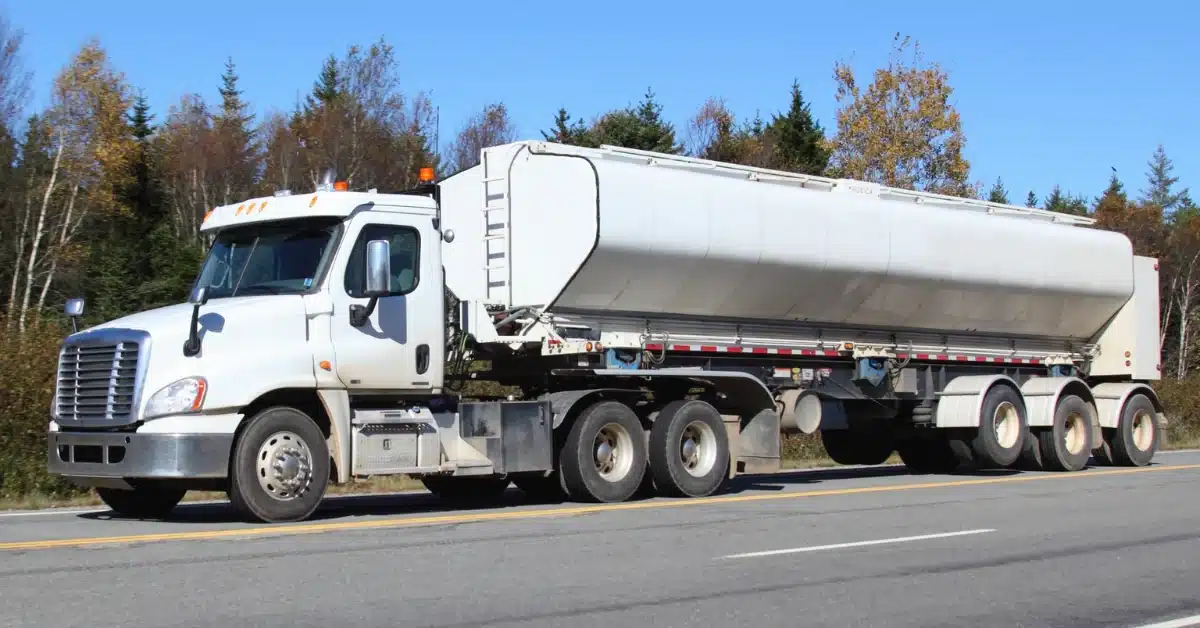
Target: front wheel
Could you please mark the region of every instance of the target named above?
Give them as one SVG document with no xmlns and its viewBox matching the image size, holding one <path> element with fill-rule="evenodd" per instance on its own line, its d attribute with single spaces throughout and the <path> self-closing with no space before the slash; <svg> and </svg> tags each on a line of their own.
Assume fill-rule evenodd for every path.
<svg viewBox="0 0 1200 628">
<path fill-rule="evenodd" d="M 234 448 L 229 493 L 231 503 L 245 516 L 254 521 L 275 523 L 304 520 L 315 511 L 323 497 L 330 476 L 330 459 L 324 435 L 311 417 L 295 408 L 280 406 L 266 409 L 253 416 Z"/>
</svg>

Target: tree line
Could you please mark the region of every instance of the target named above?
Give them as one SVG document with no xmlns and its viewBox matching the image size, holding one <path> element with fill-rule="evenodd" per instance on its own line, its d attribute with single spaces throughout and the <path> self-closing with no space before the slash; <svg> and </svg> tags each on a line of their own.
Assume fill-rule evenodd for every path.
<svg viewBox="0 0 1200 628">
<path fill-rule="evenodd" d="M 183 300 L 206 249 L 198 228 L 208 208 L 280 190 L 312 190 L 325 169 L 332 168 L 355 189 L 399 190 L 415 185 L 420 167 L 434 166 L 442 176 L 476 165 L 482 147 L 520 139 L 504 102 L 488 103 L 463 122 L 443 149 L 438 139 L 438 111 L 430 95 L 401 83 L 395 49 L 383 38 L 326 57 L 303 98 L 287 109 L 258 111 L 244 97 L 235 61 L 213 70 L 218 97 L 212 103 L 197 93 L 186 94 L 165 111 L 152 111 L 143 94 L 114 65 L 100 40 L 85 41 L 52 78 L 49 103 L 38 111 L 29 106 L 34 77 L 23 65 L 24 32 L 0 16 L 0 347 L 8 351 L 0 375 L 0 414 L 17 414 L 41 426 L 52 388 L 55 349 L 27 344 L 59 339 L 61 302 L 68 296 L 86 297 L 88 323 Z M 652 89 L 624 108 L 580 117 L 560 108 L 539 133 L 545 140 L 583 146 L 616 145 L 815 175 L 839 177 L 1096 217 L 1099 227 L 1126 232 L 1140 253 L 1161 259 L 1163 364 L 1166 376 L 1184 379 L 1198 364 L 1196 320 L 1200 298 L 1200 215 L 1162 146 L 1149 151 L 1144 184 L 1134 193 L 1113 172 L 1109 186 L 1093 197 L 1068 194 L 1056 185 L 1042 200 L 1032 191 L 1013 197 L 1000 178 L 988 187 L 972 179 L 960 114 L 952 104 L 951 80 L 939 64 L 925 59 L 918 43 L 897 35 L 887 64 L 864 78 L 840 61 L 834 65 L 836 113 L 827 130 L 814 116 L 799 83 L 782 90 L 778 112 L 740 119 L 720 97 L 707 99 L 680 129 L 667 119 Z"/>
</svg>

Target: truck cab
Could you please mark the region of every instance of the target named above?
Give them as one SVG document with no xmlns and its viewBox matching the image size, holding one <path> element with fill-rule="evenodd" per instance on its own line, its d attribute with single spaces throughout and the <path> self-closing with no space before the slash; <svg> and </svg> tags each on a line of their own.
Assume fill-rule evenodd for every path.
<svg viewBox="0 0 1200 628">
<path fill-rule="evenodd" d="M 311 513 L 329 475 L 345 480 L 350 473 L 350 398 L 380 399 L 381 408 L 395 407 L 397 399 L 436 395 L 443 386 L 445 321 L 436 200 L 428 192 L 392 194 L 346 191 L 339 185 L 300 195 L 283 194 L 215 208 L 205 217 L 202 230 L 212 241 L 188 302 L 135 314 L 71 334 L 63 344 L 49 432 L 49 468 L 78 484 L 96 488 L 104 500 L 119 511 L 153 514 L 172 508 L 189 488 L 228 490 L 235 504 L 254 518 L 272 520 L 302 518 Z M 441 467 L 436 455 L 432 460 L 413 460 L 409 466 Z"/>
</svg>

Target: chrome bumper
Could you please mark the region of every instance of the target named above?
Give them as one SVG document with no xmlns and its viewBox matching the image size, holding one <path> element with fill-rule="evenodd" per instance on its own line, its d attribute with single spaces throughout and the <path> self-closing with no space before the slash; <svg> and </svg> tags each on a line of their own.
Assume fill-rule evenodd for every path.
<svg viewBox="0 0 1200 628">
<path fill-rule="evenodd" d="M 111 433 L 49 431 L 48 436 L 48 469 L 51 474 L 63 476 L 77 484 L 85 486 L 123 486 L 123 479 L 196 479 L 226 478 L 228 473 L 228 465 L 234 438 L 233 434 L 215 434 Z"/>
</svg>

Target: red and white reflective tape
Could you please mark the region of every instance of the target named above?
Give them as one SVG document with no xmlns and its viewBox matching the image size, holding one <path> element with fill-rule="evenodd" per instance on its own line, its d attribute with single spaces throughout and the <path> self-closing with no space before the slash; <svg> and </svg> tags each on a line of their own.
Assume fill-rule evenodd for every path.
<svg viewBox="0 0 1200 628">
<path fill-rule="evenodd" d="M 774 347 L 752 347 L 737 345 L 706 345 L 672 344 L 665 347 L 667 351 L 675 352 L 726 353 L 743 354 L 836 357 L 849 356 L 851 351 L 782 348 Z M 983 363 L 1018 364 L 1037 365 L 1043 363 L 1043 359 L 976 355 L 913 353 L 910 358 L 920 361 L 934 361 Z M 648 344 L 643 348 L 647 351 L 660 352 L 664 350 L 664 344 Z M 910 353 L 895 354 L 896 359 L 902 360 L 909 359 Z"/>
</svg>

